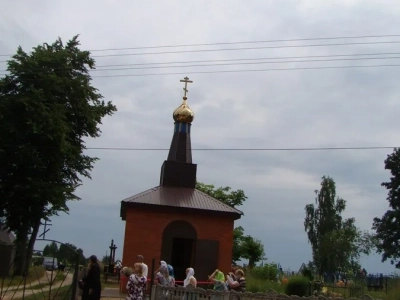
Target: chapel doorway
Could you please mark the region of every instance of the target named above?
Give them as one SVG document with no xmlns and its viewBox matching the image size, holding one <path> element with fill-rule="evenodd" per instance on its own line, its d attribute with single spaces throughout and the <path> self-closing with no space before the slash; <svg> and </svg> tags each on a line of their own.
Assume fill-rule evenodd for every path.
<svg viewBox="0 0 400 300">
<path fill-rule="evenodd" d="M 197 233 L 194 227 L 189 222 L 183 221 L 174 221 L 167 225 L 163 232 L 163 238 L 162 245 L 161 260 L 164 260 L 171 264 L 174 268 L 175 274 L 175 279 L 179 281 L 185 279 L 186 275 L 185 271 L 189 267 L 193 267 L 195 262 L 195 248 L 197 237 Z"/>
</svg>

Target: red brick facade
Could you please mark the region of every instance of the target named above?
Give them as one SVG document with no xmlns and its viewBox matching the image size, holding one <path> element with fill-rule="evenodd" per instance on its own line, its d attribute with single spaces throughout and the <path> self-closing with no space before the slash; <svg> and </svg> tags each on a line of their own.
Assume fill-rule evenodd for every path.
<svg viewBox="0 0 400 300">
<path fill-rule="evenodd" d="M 137 255 L 140 254 L 144 256 L 145 262 L 148 266 L 150 276 L 151 261 L 154 257 L 157 268 L 161 253 L 163 232 L 167 225 L 174 221 L 180 220 L 189 222 L 196 230 L 198 239 L 219 240 L 218 268 L 225 272 L 229 271 L 231 267 L 232 257 L 234 218 L 229 216 L 225 217 L 217 216 L 210 214 L 198 212 L 193 213 L 183 212 L 177 212 L 173 213 L 169 212 L 153 211 L 151 209 L 139 208 L 128 208 L 126 212 L 126 218 L 125 233 L 123 253 L 123 261 L 124 266 L 133 266 Z"/>
</svg>

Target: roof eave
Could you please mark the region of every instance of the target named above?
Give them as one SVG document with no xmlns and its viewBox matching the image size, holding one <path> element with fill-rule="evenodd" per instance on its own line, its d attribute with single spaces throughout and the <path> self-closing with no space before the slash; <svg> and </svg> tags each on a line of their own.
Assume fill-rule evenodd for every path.
<svg viewBox="0 0 400 300">
<path fill-rule="evenodd" d="M 153 211 L 159 209 L 164 211 L 167 210 L 177 211 L 184 212 L 198 212 L 212 214 L 222 216 L 231 217 L 235 220 L 240 219 L 244 215 L 242 211 L 234 212 L 228 212 L 212 210 L 194 208 L 167 206 L 155 204 L 142 203 L 132 202 L 121 201 L 121 210 L 120 215 L 123 221 L 127 220 L 126 219 L 126 212 L 127 208 L 151 208 Z"/>
</svg>

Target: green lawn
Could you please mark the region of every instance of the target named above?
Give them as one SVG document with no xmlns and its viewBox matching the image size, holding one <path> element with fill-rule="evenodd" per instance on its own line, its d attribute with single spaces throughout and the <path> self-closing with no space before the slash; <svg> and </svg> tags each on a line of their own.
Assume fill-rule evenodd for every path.
<svg viewBox="0 0 400 300">
<path fill-rule="evenodd" d="M 45 271 L 43 267 L 41 266 L 32 266 L 29 271 L 28 276 L 26 277 L 26 283 L 28 286 L 30 282 L 31 283 L 40 279 L 45 275 Z M 2 285 L 5 289 L 9 286 L 16 286 L 23 285 L 25 281 L 25 279 L 21 276 L 9 276 L 11 277 L 1 278 L 0 281 L 0 285 Z"/>
</svg>

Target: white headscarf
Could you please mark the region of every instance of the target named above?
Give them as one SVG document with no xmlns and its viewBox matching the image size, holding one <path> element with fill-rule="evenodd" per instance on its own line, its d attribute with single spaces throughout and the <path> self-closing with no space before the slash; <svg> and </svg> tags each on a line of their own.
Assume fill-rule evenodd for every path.
<svg viewBox="0 0 400 300">
<path fill-rule="evenodd" d="M 160 265 L 163 266 L 167 267 L 167 263 L 164 261 L 160 261 Z"/>
<path fill-rule="evenodd" d="M 188 271 L 186 278 L 184 281 L 184 287 L 186 287 L 190 282 L 191 277 L 195 276 L 194 275 L 194 270 L 193 268 L 189 268 Z"/>
</svg>

